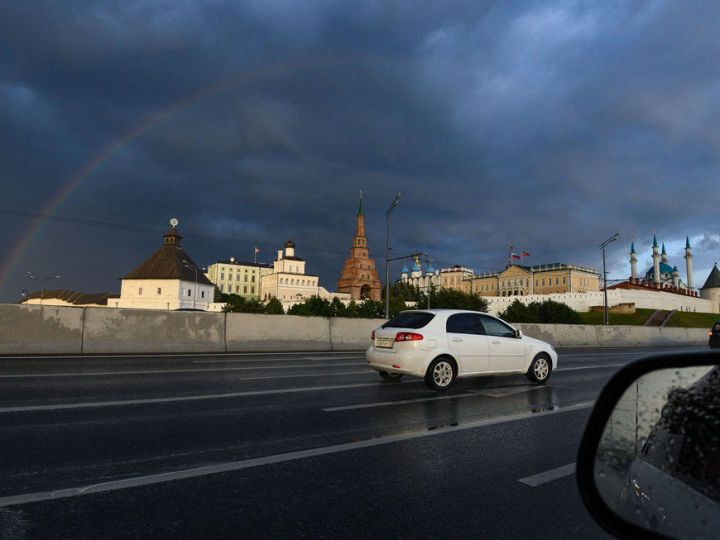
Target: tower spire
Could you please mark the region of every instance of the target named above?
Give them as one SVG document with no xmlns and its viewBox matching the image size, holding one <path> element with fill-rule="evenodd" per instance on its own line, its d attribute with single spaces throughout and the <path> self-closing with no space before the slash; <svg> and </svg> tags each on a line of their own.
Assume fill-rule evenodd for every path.
<svg viewBox="0 0 720 540">
<path fill-rule="evenodd" d="M 363 197 L 362 190 L 360 190 L 360 199 L 359 206 L 358 215 L 363 215 L 362 205 L 362 201 Z"/>
</svg>

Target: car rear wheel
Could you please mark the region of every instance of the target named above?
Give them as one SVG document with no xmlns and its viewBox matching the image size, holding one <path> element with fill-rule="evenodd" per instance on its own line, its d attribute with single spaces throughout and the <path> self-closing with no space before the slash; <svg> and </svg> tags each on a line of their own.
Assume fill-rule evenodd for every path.
<svg viewBox="0 0 720 540">
<path fill-rule="evenodd" d="M 403 374 L 401 373 L 390 372 L 384 371 L 379 371 L 380 376 L 384 379 L 386 380 L 393 381 L 399 381 L 401 378 Z"/>
<path fill-rule="evenodd" d="M 425 378 L 426 384 L 431 388 L 442 391 L 450 387 L 456 376 L 456 368 L 454 362 L 447 357 L 439 357 L 432 361 L 428 368 Z"/>
<path fill-rule="evenodd" d="M 550 359 L 544 354 L 538 354 L 534 359 L 527 373 L 528 378 L 535 383 L 542 384 L 546 383 L 550 375 L 551 369 Z"/>
</svg>

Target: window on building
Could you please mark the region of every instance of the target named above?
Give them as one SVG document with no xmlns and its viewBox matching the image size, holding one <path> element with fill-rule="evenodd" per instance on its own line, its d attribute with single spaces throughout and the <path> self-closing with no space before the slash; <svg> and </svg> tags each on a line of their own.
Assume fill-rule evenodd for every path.
<svg viewBox="0 0 720 540">
<path fill-rule="evenodd" d="M 567 284 L 566 283 L 566 278 L 564 277 L 563 276 L 562 281 L 563 285 Z"/>
<path fill-rule="evenodd" d="M 244 276 L 244 282 L 247 282 L 248 281 L 248 277 L 246 273 Z"/>
<path fill-rule="evenodd" d="M 243 289 L 243 293 L 245 293 L 246 295 L 247 291 L 247 286 L 244 286 Z"/>
<path fill-rule="evenodd" d="M 239 287 L 240 289 L 239 285 L 236 285 L 236 290 L 235 288 L 236 293 L 239 293 Z"/>
<path fill-rule="evenodd" d="M 222 273 L 220 275 L 220 280 L 224 280 L 225 279 L 225 275 L 226 274 Z"/>
<path fill-rule="evenodd" d="M 138 295 L 142 295 L 143 289 L 141 288 L 143 287 L 139 288 L 138 293 Z"/>
<path fill-rule="evenodd" d="M 201 291 L 201 298 L 205 298 L 205 291 Z"/>
<path fill-rule="evenodd" d="M 251 294 L 255 294 L 255 287 L 251 287 Z"/>
<path fill-rule="evenodd" d="M 221 284 L 220 287 L 221 292 L 223 292 L 224 294 L 225 290 L 224 284 Z"/>
<path fill-rule="evenodd" d="M 157 295 L 161 295 L 162 291 L 162 289 L 161 288 L 157 288 Z"/>
<path fill-rule="evenodd" d="M 255 281 L 256 277 L 254 273 L 253 274 L 251 278 L 251 282 L 255 283 Z"/>
<path fill-rule="evenodd" d="M 555 284 L 558 285 L 559 285 L 559 278 L 555 278 Z"/>
<path fill-rule="evenodd" d="M 238 273 L 236 276 L 236 281 L 239 281 L 240 280 L 240 276 Z"/>
<path fill-rule="evenodd" d="M 187 296 L 190 297 L 192 293 L 192 290 L 191 289 L 188 289 L 187 293 L 188 292 Z"/>
<path fill-rule="evenodd" d="M 545 284 L 545 279 L 542 279 L 541 282 L 542 286 L 546 285 Z"/>
</svg>

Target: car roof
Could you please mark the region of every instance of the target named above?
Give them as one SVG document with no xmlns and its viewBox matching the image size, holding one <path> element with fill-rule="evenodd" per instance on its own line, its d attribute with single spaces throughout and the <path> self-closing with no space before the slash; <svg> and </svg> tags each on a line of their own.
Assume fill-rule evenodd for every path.
<svg viewBox="0 0 720 540">
<path fill-rule="evenodd" d="M 438 309 L 419 309 L 405 310 L 400 313 L 418 313 L 416 312 L 431 313 L 437 315 L 448 315 L 463 313 L 473 313 L 477 314 L 490 315 L 485 312 L 471 310 L 449 309 L 440 308 Z"/>
</svg>

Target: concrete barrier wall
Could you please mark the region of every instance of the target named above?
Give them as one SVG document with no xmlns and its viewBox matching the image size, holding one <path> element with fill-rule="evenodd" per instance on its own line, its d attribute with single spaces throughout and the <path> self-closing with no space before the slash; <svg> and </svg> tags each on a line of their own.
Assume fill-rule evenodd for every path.
<svg viewBox="0 0 720 540">
<path fill-rule="evenodd" d="M 366 349 L 369 345 L 372 331 L 382 325 L 387 320 L 383 319 L 362 319 L 334 318 L 329 320 L 330 324 L 330 333 L 333 350 L 359 350 Z"/>
<path fill-rule="evenodd" d="M 24 354 L 28 353 L 51 354 L 77 354 L 81 352 L 83 335 L 83 310 L 78 308 L 54 306 L 44 306 L 36 305 L 22 306 L 10 304 L 0 304 L 0 354 Z"/>
<path fill-rule="evenodd" d="M 221 352 L 225 352 L 224 319 L 225 313 L 215 313 L 150 310 L 93 308 L 85 308 L 85 321 L 83 333 L 83 353 L 134 353 Z"/>
<path fill-rule="evenodd" d="M 228 313 L 226 321 L 226 350 L 235 352 L 252 351 L 331 351 L 330 328 L 328 319 L 320 317 L 306 317 L 291 315 L 261 315 L 237 313 Z"/>
<path fill-rule="evenodd" d="M 190 312 L 0 304 L 0 355 L 17 354 L 175 353 L 184 352 L 243 352 L 361 350 L 369 345 L 371 332 L 385 321 L 378 319 L 353 319 L 226 313 Z M 702 328 L 671 328 L 614 326 L 517 324 L 524 334 L 550 343 L 557 347 L 612 346 L 694 345 L 703 346 L 707 344 L 707 330 Z"/>
</svg>

